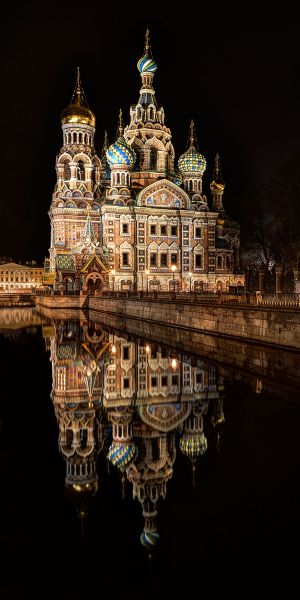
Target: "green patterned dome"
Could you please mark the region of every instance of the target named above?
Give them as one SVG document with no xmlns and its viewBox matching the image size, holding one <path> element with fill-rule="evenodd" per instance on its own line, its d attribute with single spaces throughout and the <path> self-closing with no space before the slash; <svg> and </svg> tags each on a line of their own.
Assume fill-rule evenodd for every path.
<svg viewBox="0 0 300 600">
<path fill-rule="evenodd" d="M 199 456 L 204 454 L 207 449 L 207 440 L 204 433 L 199 433 L 193 434 L 184 434 L 180 441 L 180 450 L 191 459 L 195 459 Z"/>
<path fill-rule="evenodd" d="M 206 168 L 206 160 L 203 155 L 202 155 L 196 150 L 194 146 L 192 146 L 178 159 L 178 168 L 182 174 L 191 173 L 198 173 L 202 175 Z"/>
</svg>

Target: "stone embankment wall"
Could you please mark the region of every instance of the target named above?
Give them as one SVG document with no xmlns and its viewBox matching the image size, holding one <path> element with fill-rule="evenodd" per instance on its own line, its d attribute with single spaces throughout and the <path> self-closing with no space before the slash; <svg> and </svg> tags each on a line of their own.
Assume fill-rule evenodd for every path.
<svg viewBox="0 0 300 600">
<path fill-rule="evenodd" d="M 189 303 L 169 301 L 156 301 L 121 298 L 115 299 L 90 296 L 88 307 L 93 310 L 160 324 L 169 325 L 199 332 L 232 337 L 263 343 L 281 345 L 285 347 L 300 348 L 300 309 L 271 308 L 234 305 L 235 306 L 225 305 Z"/>
<path fill-rule="evenodd" d="M 72 309 L 74 308 L 79 309 L 88 308 L 88 297 L 85 295 L 66 295 L 62 296 L 58 295 L 35 295 L 35 304 L 38 308 L 40 306 L 48 308 L 63 309 Z"/>
</svg>

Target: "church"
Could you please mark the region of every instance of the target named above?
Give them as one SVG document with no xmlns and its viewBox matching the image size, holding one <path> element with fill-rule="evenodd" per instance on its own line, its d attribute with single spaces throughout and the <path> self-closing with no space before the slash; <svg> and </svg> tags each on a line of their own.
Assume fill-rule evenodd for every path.
<svg viewBox="0 0 300 600">
<path fill-rule="evenodd" d="M 70 105 L 63 110 L 61 118 L 63 134 L 63 144 L 56 161 L 57 180 L 49 213 L 51 224 L 50 259 L 46 259 L 44 283 L 63 293 L 73 292 L 78 293 L 113 291 L 227 291 L 231 285 L 244 285 L 244 277 L 239 270 L 239 225 L 226 215 L 223 205 L 223 194 L 225 186 L 221 172 L 220 157 L 216 155 L 212 180 L 210 184 L 211 198 L 207 199 L 202 190 L 202 181 L 206 168 L 206 158 L 199 152 L 194 121 L 190 126 L 187 151 L 179 157 L 176 165 L 171 132 L 165 123 L 165 109 L 157 102 L 153 82 L 157 67 L 151 51 L 149 35 L 146 31 L 144 54 L 137 64 L 141 80 L 141 86 L 137 103 L 130 106 L 130 122 L 124 126 L 122 114 L 120 110 L 117 138 L 110 146 L 105 133 L 103 149 L 99 158 L 94 145 L 96 119 L 86 100 L 78 67 L 77 82 Z"/>
</svg>

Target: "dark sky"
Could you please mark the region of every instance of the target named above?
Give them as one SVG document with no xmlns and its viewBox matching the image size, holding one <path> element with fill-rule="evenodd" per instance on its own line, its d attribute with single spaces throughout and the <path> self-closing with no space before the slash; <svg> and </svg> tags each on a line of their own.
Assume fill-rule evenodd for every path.
<svg viewBox="0 0 300 600">
<path fill-rule="evenodd" d="M 129 122 L 129 105 L 137 101 L 140 83 L 136 62 L 142 56 L 146 26 L 150 28 L 152 48 L 158 67 L 154 82 L 158 102 L 164 105 L 167 126 L 171 127 L 177 159 L 185 149 L 190 117 L 196 120 L 199 148 L 208 161 L 203 190 L 207 193 L 215 153 L 220 152 L 226 186 L 224 203 L 229 213 L 241 220 L 250 212 L 256 189 L 268 184 L 282 164 L 300 150 L 299 90 L 300 55 L 299 48 L 299 18 L 286 14 L 260 14 L 244 3 L 241 12 L 219 12 L 215 4 L 212 10 L 197 17 L 189 4 L 189 13 L 172 11 L 157 5 L 155 11 L 158 17 L 149 17 L 150 5 L 129 3 L 120 11 L 116 5 L 83 2 L 47 3 L 46 7 L 34 2 L 11 3 L 2 16 L 1 33 L 2 81 L 1 107 L 2 157 L 0 212 L 0 255 L 13 256 L 16 260 L 35 258 L 41 261 L 48 251 L 50 234 L 48 213 L 55 180 L 55 159 L 62 142 L 60 114 L 71 98 L 75 83 L 77 64 L 81 67 L 82 80 L 88 101 L 97 118 L 96 144 L 98 155 L 102 147 L 104 128 L 108 130 L 110 141 L 114 139 L 119 107 L 123 107 L 125 123 Z"/>
</svg>

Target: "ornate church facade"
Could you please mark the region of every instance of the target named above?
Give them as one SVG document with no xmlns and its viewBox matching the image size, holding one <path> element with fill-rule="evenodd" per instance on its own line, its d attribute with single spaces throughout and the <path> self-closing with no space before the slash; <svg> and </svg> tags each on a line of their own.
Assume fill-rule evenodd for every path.
<svg viewBox="0 0 300 600">
<path fill-rule="evenodd" d="M 82 292 L 90 290 L 179 291 L 226 291 L 232 285 L 244 285 L 244 277 L 239 272 L 239 225 L 225 214 L 222 198 L 225 185 L 222 177 L 219 156 L 216 156 L 213 177 L 210 186 L 212 196 L 210 204 L 202 190 L 202 180 L 206 167 L 206 160 L 199 151 L 193 120 L 190 127 L 188 149 L 178 160 L 178 169 L 175 165 L 175 153 L 170 129 L 166 126 L 164 108 L 157 103 L 153 83 L 157 65 L 153 58 L 147 31 L 144 56 L 137 62 L 142 84 L 137 104 L 130 106 L 130 123 L 124 128 L 122 114 L 120 110 L 117 140 L 109 147 L 106 134 L 103 150 L 99 159 L 94 146 L 95 116 L 88 106 L 78 72 L 76 87 L 70 104 L 62 113 L 63 144 L 56 161 L 57 180 L 49 213 L 51 224 L 51 247 L 45 275 L 45 283 L 52 283 L 55 290 Z"/>
</svg>

